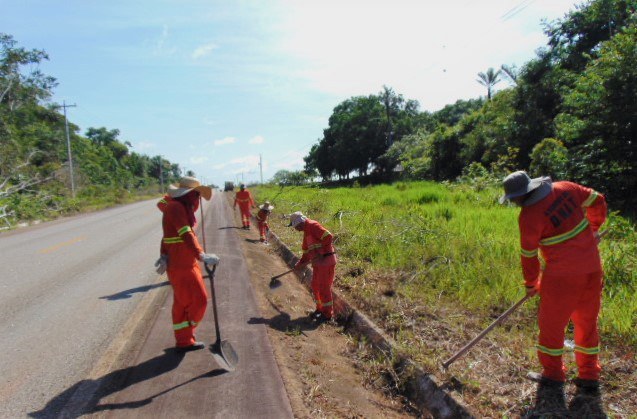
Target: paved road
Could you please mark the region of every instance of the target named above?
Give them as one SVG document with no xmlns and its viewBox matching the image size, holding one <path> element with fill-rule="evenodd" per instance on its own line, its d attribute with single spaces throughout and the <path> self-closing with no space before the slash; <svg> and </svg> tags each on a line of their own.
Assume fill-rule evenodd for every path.
<svg viewBox="0 0 637 419">
<path fill-rule="evenodd" d="M 241 359 L 235 372 L 229 373 L 219 368 L 208 349 L 177 356 L 172 350 L 173 340 L 170 316 L 171 294 L 154 309 L 156 315 L 135 325 L 131 319 L 141 319 L 139 306 L 155 308 L 145 303 L 154 294 L 170 292 L 163 277 L 159 278 L 153 271 L 160 235 L 160 217 L 153 200 L 0 237 L 0 263 L 6 263 L 10 275 L 1 279 L 0 324 L 3 337 L 0 349 L 11 355 L 0 360 L 0 417 L 75 417 L 82 415 L 105 417 L 292 417 L 291 409 L 263 324 L 250 324 L 248 319 L 259 316 L 231 210 L 221 194 L 216 194 L 204 207 L 207 250 L 222 257 L 216 276 L 217 301 L 223 337 L 231 342 Z M 110 369 L 107 360 L 122 358 L 121 354 L 108 353 L 116 342 L 138 343 L 134 352 L 123 357 L 127 362 Z M 198 333 L 199 340 L 214 341 L 213 310 L 209 309 Z M 19 321 L 16 316 L 27 316 L 28 322 Z"/>
<path fill-rule="evenodd" d="M 103 353 L 105 347 L 117 334 L 144 294 L 168 285 L 152 269 L 161 236 L 159 225 L 161 218 L 152 200 L 10 232 L 0 235 L 0 353 L 0 417 L 25 417 L 29 413 L 42 408 L 54 396 L 83 378 Z M 52 413 L 62 406 L 51 406 Z"/>
</svg>

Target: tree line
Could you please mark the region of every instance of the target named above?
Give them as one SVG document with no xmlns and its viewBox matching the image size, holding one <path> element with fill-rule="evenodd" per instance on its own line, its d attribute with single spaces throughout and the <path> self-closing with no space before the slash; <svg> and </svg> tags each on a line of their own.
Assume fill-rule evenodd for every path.
<svg viewBox="0 0 637 419">
<path fill-rule="evenodd" d="M 127 195 L 158 192 L 160 183 L 167 183 L 179 176 L 181 171 L 179 166 L 160 156 L 152 157 L 132 151 L 130 142 L 120 140 L 118 129 L 97 128 L 89 127 L 83 135 L 78 134 L 79 126 L 69 122 L 69 134 L 73 167 L 73 184 L 77 185 L 77 196 L 72 197 L 70 172 L 65 127 L 65 118 L 60 105 L 50 101 L 57 82 L 53 77 L 45 75 L 38 69 L 38 65 L 49 58 L 45 51 L 35 49 L 30 50 L 20 47 L 11 35 L 0 33 L 0 229 L 10 227 L 14 221 L 42 218 L 79 210 L 84 206 L 94 205 L 104 201 L 117 202 Z"/>
<path fill-rule="evenodd" d="M 386 86 L 376 95 L 353 97 L 335 106 L 324 133 L 305 158 L 305 172 L 309 177 L 319 176 L 325 181 L 373 174 L 381 180 L 394 179 L 398 176 L 415 179 L 454 180 L 463 175 L 489 175 L 498 180 L 509 170 L 526 169 L 532 176 L 551 175 L 555 180 L 568 179 L 583 183 L 606 193 L 614 209 L 635 210 L 637 183 L 636 159 L 637 119 L 637 0 L 594 0 L 578 5 L 561 19 L 542 23 L 548 40 L 531 60 L 518 69 L 506 65 L 478 74 L 478 82 L 487 88 L 487 97 L 473 100 L 460 100 L 436 112 L 420 112 L 418 102 L 406 99 Z M 494 86 L 505 77 L 511 86 L 495 92 Z"/>
</svg>

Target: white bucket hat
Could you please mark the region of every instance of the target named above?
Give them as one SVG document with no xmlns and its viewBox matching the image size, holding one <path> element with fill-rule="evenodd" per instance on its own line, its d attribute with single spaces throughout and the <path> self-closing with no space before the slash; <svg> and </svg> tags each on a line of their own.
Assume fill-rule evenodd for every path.
<svg viewBox="0 0 637 419">
<path fill-rule="evenodd" d="M 530 195 L 522 204 L 522 206 L 528 206 L 538 202 L 547 196 L 552 191 L 552 182 L 550 177 L 540 177 L 532 179 L 529 176 L 525 171 L 517 171 L 510 174 L 504 178 L 503 183 L 505 194 L 501 197 L 499 201 L 501 204 L 510 199 L 530 194 Z"/>
<path fill-rule="evenodd" d="M 296 212 L 291 214 L 290 217 L 290 222 L 288 226 L 289 227 L 295 227 L 306 220 L 307 218 L 299 211 Z"/>
<path fill-rule="evenodd" d="M 178 185 L 169 185 L 167 193 L 170 197 L 175 198 L 183 196 L 193 190 L 199 191 L 202 197 L 209 201 L 212 195 L 212 190 L 210 187 L 202 185 L 198 179 L 191 177 L 186 176 L 181 178 L 178 183 Z"/>
<path fill-rule="evenodd" d="M 264 204 L 260 205 L 259 208 L 268 211 L 272 211 L 274 208 L 275 207 L 271 205 L 269 201 L 265 201 Z"/>
</svg>

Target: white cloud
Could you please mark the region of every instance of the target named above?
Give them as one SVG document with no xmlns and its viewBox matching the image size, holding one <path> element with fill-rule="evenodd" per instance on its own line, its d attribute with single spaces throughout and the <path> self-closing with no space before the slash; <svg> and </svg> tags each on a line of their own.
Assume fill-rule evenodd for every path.
<svg viewBox="0 0 637 419">
<path fill-rule="evenodd" d="M 199 157 L 191 157 L 189 160 L 190 163 L 194 165 L 199 165 L 204 163 L 208 161 L 209 160 L 208 157 L 201 156 Z"/>
<path fill-rule="evenodd" d="M 258 165 L 259 161 L 259 156 L 257 155 L 251 155 L 249 156 L 244 156 L 230 160 L 230 164 L 236 164 L 241 165 L 254 166 Z"/>
<path fill-rule="evenodd" d="M 236 138 L 234 137 L 226 137 L 220 140 L 216 140 L 214 141 L 214 145 L 217 146 L 229 144 L 232 144 L 236 142 Z"/>
<path fill-rule="evenodd" d="M 218 164 L 211 167 L 215 170 L 221 170 L 233 166 L 232 173 L 250 172 L 256 170 L 258 166 L 260 158 L 258 155 L 250 155 L 248 156 L 244 156 L 232 159 L 225 163 Z"/>
<path fill-rule="evenodd" d="M 156 43 L 153 51 L 155 55 L 173 55 L 177 51 L 177 47 L 168 47 L 167 43 L 169 35 L 168 27 L 167 25 L 163 25 L 162 33 L 161 33 L 160 37 Z"/>
<path fill-rule="evenodd" d="M 260 144 L 264 143 L 265 139 L 262 136 L 258 135 L 249 140 L 249 144 Z"/>
<path fill-rule="evenodd" d="M 208 55 L 214 50 L 218 48 L 217 44 L 212 43 L 208 43 L 200 46 L 195 49 L 192 54 L 192 58 L 194 59 L 198 59 Z"/>
<path fill-rule="evenodd" d="M 562 16 L 577 0 L 538 0 L 515 7 L 519 3 L 508 0 L 493 0 L 486 2 L 474 2 L 463 0 L 440 2 L 405 0 L 395 0 L 389 5 L 385 2 L 326 0 L 319 2 L 303 2 L 283 0 L 286 11 L 280 26 L 282 33 L 279 48 L 300 59 L 295 73 L 306 80 L 314 89 L 341 98 L 378 93 L 385 84 L 407 98 L 419 100 L 423 109 L 435 110 L 458 99 L 484 95 L 483 88 L 475 80 L 478 73 L 492 67 L 497 69 L 503 64 L 523 64 L 534 56 L 534 51 L 545 42 L 540 23 L 542 17 L 552 20 Z M 324 30 L 324 22 L 329 22 L 329 31 Z"/>
<path fill-rule="evenodd" d="M 307 153 L 299 151 L 291 151 L 286 153 L 279 162 L 275 162 L 271 165 L 276 169 L 295 170 L 299 170 L 303 169 L 305 165 L 305 161 L 303 159 Z"/>
</svg>

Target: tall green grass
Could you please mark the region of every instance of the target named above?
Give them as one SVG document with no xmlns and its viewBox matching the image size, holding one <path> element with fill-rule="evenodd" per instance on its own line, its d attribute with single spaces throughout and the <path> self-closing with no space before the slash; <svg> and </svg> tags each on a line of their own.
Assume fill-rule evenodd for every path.
<svg viewBox="0 0 637 419">
<path fill-rule="evenodd" d="M 261 186 L 253 190 L 258 201 L 271 200 L 279 216 L 299 210 L 324 224 L 337 238 L 336 245 L 342 264 L 341 270 L 360 265 L 372 270 L 395 273 L 396 278 L 408 276 L 410 281 L 399 281 L 401 295 L 414 300 L 426 300 L 443 295 L 471 309 L 503 309 L 524 295 L 519 257 L 518 208 L 497 204 L 501 190 L 496 188 L 476 190 L 467 185 L 424 182 L 411 182 L 366 187 L 341 188 Z M 625 342 L 637 342 L 634 331 L 637 325 L 637 279 L 635 271 L 636 235 L 634 225 L 613 213 L 605 227 L 611 231 L 600 247 L 605 262 L 606 284 L 600 325 L 604 334 Z M 283 227 L 287 221 L 274 215 L 272 225 L 273 230 L 294 247 L 300 243 L 299 234 Z"/>
</svg>

